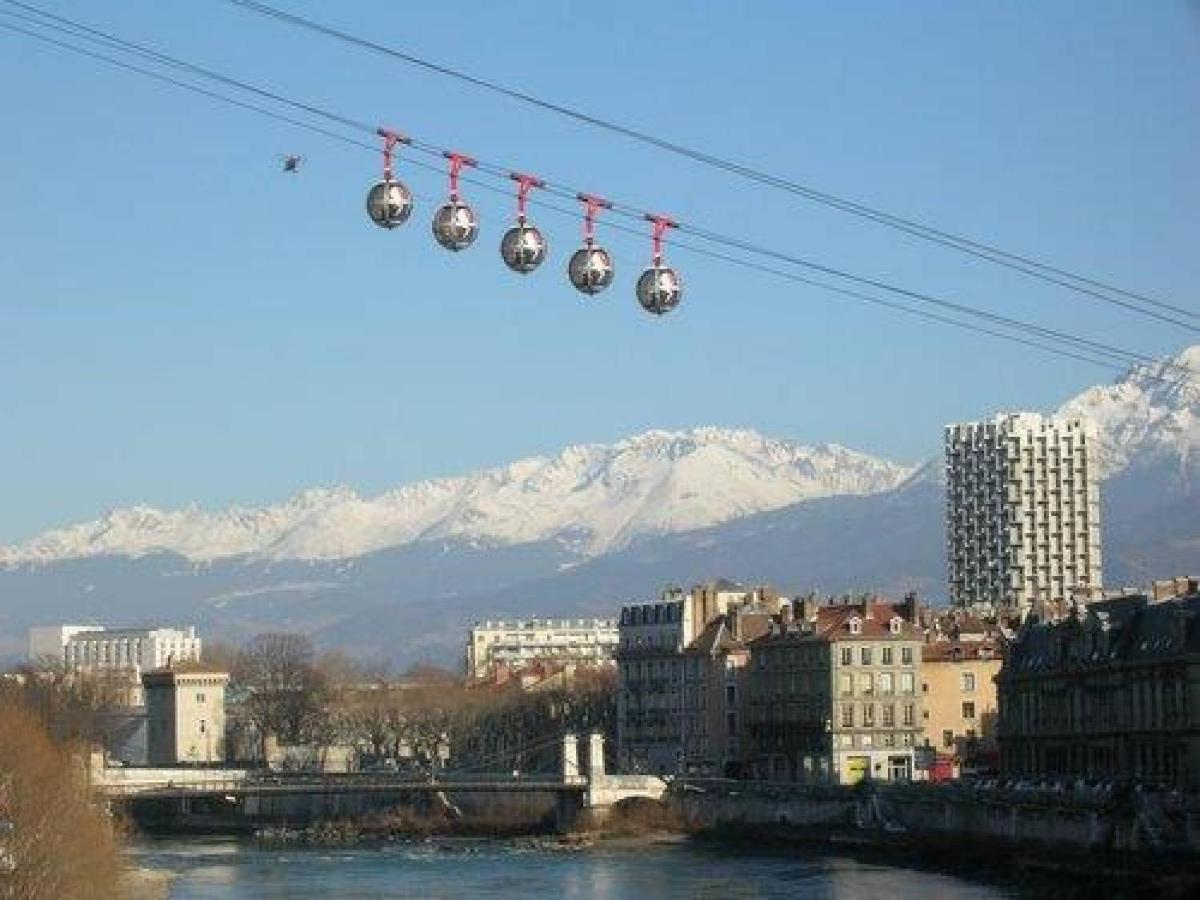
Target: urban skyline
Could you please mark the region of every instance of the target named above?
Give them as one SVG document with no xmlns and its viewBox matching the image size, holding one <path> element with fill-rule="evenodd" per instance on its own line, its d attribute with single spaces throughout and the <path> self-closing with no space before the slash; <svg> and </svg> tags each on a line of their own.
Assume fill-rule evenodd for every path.
<svg viewBox="0 0 1200 900">
<path fill-rule="evenodd" d="M 322 4 L 312 0 L 126 1 L 0 0 L 0 77 L 8 90 L 0 248 L 0 895 L 43 900 L 386 896 L 677 898 L 703 896 L 1200 896 L 1200 270 L 1195 98 L 1200 81 L 1200 3 L 1091 2 L 635 4 Z"/>
</svg>

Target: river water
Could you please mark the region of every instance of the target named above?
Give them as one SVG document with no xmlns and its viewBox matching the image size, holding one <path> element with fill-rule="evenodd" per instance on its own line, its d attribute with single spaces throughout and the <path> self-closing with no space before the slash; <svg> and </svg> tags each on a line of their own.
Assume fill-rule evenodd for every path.
<svg viewBox="0 0 1200 900">
<path fill-rule="evenodd" d="M 136 865 L 172 872 L 171 900 L 242 900 L 246 898 L 384 898 L 546 898 L 550 900 L 648 900 L 659 898 L 821 898 L 957 900 L 1006 896 L 999 889 L 945 876 L 901 868 L 874 865 L 832 856 L 801 857 L 782 853 L 772 855 L 700 848 L 683 843 L 616 847 L 595 847 L 574 851 L 535 849 L 518 843 L 497 841 L 437 840 L 426 843 L 397 843 L 375 848 L 335 849 L 267 849 L 230 839 L 147 842 L 132 850 Z"/>
</svg>

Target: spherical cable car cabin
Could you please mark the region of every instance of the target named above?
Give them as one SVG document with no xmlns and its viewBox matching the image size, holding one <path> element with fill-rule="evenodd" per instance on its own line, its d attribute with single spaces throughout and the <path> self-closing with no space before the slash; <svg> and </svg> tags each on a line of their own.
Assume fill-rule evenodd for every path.
<svg viewBox="0 0 1200 900">
<path fill-rule="evenodd" d="M 514 173 L 509 176 L 518 183 L 518 208 L 516 224 L 507 230 L 502 238 L 500 249 L 502 258 L 508 268 L 521 274 L 528 274 L 542 264 L 548 254 L 548 245 L 546 239 L 540 230 L 528 223 L 526 216 L 526 205 L 529 192 L 532 188 L 543 186 L 543 182 L 531 176 Z"/>
<path fill-rule="evenodd" d="M 608 251 L 596 244 L 594 236 L 595 218 L 601 208 L 611 208 L 611 202 L 591 195 L 581 194 L 577 196 L 585 205 L 584 232 L 584 246 L 576 251 L 571 257 L 568 264 L 568 277 L 574 287 L 588 296 L 597 294 L 604 290 L 612 283 L 615 273 L 614 263 Z"/>
<path fill-rule="evenodd" d="M 432 222 L 432 231 L 435 238 L 442 247 L 457 252 L 469 247 L 475 240 L 479 231 L 479 220 L 473 209 L 459 198 L 458 182 L 461 169 L 465 166 L 474 166 L 475 162 L 471 158 L 455 153 L 445 153 L 450 162 L 449 176 L 450 180 L 450 192 L 448 201 L 435 212 Z"/>
<path fill-rule="evenodd" d="M 399 143 L 407 143 L 408 139 L 394 132 L 379 128 L 378 134 L 384 139 L 383 156 L 383 179 L 372 186 L 367 196 L 366 207 L 369 216 L 376 225 L 390 230 L 404 224 L 410 216 L 413 208 L 413 197 L 408 188 L 393 177 L 392 165 L 395 146 Z"/>
</svg>

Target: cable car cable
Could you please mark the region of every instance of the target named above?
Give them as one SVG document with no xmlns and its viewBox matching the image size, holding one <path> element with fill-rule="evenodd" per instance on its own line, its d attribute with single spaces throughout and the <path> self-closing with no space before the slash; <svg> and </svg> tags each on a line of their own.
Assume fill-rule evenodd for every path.
<svg viewBox="0 0 1200 900">
<path fill-rule="evenodd" d="M 866 285 L 903 294 L 909 298 L 944 306 L 965 315 L 987 318 L 994 323 L 1049 339 L 1076 345 L 1078 349 L 1109 357 L 1107 362 L 968 323 L 871 296 L 682 242 L 673 241 L 672 245 L 691 252 L 868 302 L 1052 352 L 1063 356 L 1113 368 L 1123 367 L 1139 362 L 1151 364 L 1159 362 L 1151 357 L 1028 323 L 857 276 L 734 239 L 689 228 L 690 233 L 795 264 L 814 267 L 832 274 L 857 280 Z M 0 27 L 53 45 L 275 119 L 372 152 L 378 152 L 373 146 L 292 117 L 224 95 L 12 25 L 0 23 Z M 364 130 L 371 126 L 289 98 L 102 33 L 98 33 L 98 39 L 162 63 L 182 68 L 348 126 Z M 572 217 L 572 211 L 538 200 L 538 205 Z M 507 193 L 477 179 L 462 179 L 493 192 Z M 608 227 L 631 234 L 642 234 L 638 230 L 612 223 Z M 440 172 L 441 168 L 409 160 L 421 168 Z M 425 152 L 436 152 L 432 147 L 418 147 Z M 53 27 L 39 22 L 39 27 Z"/>
<path fill-rule="evenodd" d="M 912 299 L 933 303 L 966 315 L 982 317 L 992 322 L 1039 336 L 1074 345 L 1128 365 L 1138 362 L 1153 363 L 1154 359 L 1150 357 L 1039 326 L 943 300 L 928 295 L 897 288 L 885 283 L 843 273 L 837 270 L 774 251 L 764 250 L 742 242 L 717 236 L 710 238 L 704 233 L 707 239 L 730 243 L 741 249 L 752 248 L 753 252 L 765 253 L 782 261 L 811 267 L 841 277 L 848 277 L 870 286 L 899 293 Z M 366 131 L 370 126 L 300 101 L 295 101 L 281 94 L 263 89 L 240 80 L 228 77 L 209 69 L 189 63 L 85 26 L 78 26 L 93 35 L 95 39 L 167 65 L 193 72 L 209 78 L 213 78 L 223 83 L 328 119 L 334 122 Z M 318 132 L 364 148 L 374 150 L 371 146 L 361 142 L 353 141 L 295 119 L 277 114 L 262 108 L 196 88 L 197 91 L 214 98 L 226 100 L 251 111 L 261 112 L 291 124 L 309 127 Z M 172 84 L 193 89 L 191 85 L 114 60 L 118 65 L 141 74 L 147 74 Z M 426 153 L 440 155 L 444 153 L 431 145 L 413 143 L 417 149 Z M 94 58 L 101 58 L 96 54 L 46 38 L 50 42 L 68 49 L 77 49 Z M 5 26 L 32 37 L 41 37 L 14 26 Z M 815 286 L 830 288 L 834 287 L 814 280 L 808 280 Z M 436 171 L 436 167 L 425 165 L 421 167 Z M 623 228 L 619 229 L 633 233 L 632 229 Z M 685 246 L 674 241 L 675 246 Z M 699 248 L 689 247 L 693 252 Z M 626 210 L 626 214 L 633 215 L 630 211 Z M 68 21 L 72 27 L 76 24 Z M 480 183 L 473 179 L 472 183 Z M 847 296 L 855 296 L 852 292 Z"/>
<path fill-rule="evenodd" d="M 768 172 L 568 107 L 469 73 L 384 45 L 255 0 L 223 0 L 230 5 L 360 47 L 509 98 L 593 126 L 747 179 L 880 224 L 913 236 L 946 247 L 1148 317 L 1187 328 L 1197 328 L 1170 315 L 1143 308 L 1139 303 L 1200 321 L 1200 313 L 1013 252 L 819 190 Z"/>
</svg>

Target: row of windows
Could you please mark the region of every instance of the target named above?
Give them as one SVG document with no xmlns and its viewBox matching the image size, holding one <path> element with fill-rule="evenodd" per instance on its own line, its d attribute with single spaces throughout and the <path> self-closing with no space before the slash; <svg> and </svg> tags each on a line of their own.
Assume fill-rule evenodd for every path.
<svg viewBox="0 0 1200 900">
<path fill-rule="evenodd" d="M 873 665 L 875 657 L 874 648 L 870 646 L 863 646 L 858 648 L 858 660 L 861 665 Z M 851 646 L 842 646 L 840 650 L 840 660 L 842 665 L 853 665 L 855 657 L 855 648 Z M 887 646 L 880 648 L 880 665 L 893 665 L 895 656 L 893 647 Z M 913 648 L 909 646 L 900 647 L 900 660 L 902 665 L 912 665 L 914 658 Z"/>
<path fill-rule="evenodd" d="M 840 673 L 838 681 L 839 695 L 844 696 L 854 696 L 856 686 L 859 695 L 868 696 L 876 693 L 888 695 L 896 693 L 897 679 L 893 673 L 885 672 L 874 676 L 870 673 L 859 673 L 857 677 L 848 673 Z M 914 673 L 902 671 L 899 675 L 898 684 L 900 693 L 909 694 L 914 693 Z"/>
<path fill-rule="evenodd" d="M 834 735 L 834 747 L 844 749 L 860 749 L 910 747 L 914 746 L 914 735 L 910 732 L 904 732 L 898 735 L 894 732 L 886 732 L 877 734 L 867 733 L 844 734 Z"/>
<path fill-rule="evenodd" d="M 842 727 L 849 728 L 859 726 L 867 728 L 876 727 L 896 727 L 896 704 L 865 704 L 858 706 L 848 703 L 840 704 L 840 722 Z M 904 704 L 901 708 L 902 723 L 904 727 L 914 727 L 916 722 L 915 704 Z"/>
</svg>

